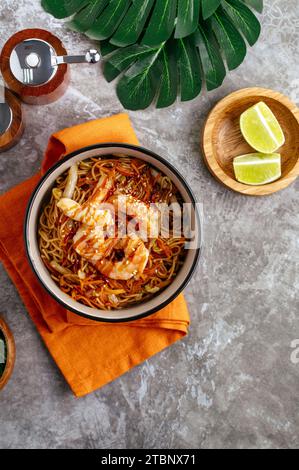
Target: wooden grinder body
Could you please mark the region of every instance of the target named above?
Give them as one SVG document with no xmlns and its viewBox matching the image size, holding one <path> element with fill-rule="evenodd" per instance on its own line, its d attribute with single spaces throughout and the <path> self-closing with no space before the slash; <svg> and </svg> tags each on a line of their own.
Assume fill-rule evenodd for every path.
<svg viewBox="0 0 299 470">
<path fill-rule="evenodd" d="M 54 49 L 57 56 L 63 56 L 68 54 L 62 43 L 58 38 L 46 30 L 38 29 L 26 29 L 15 34 L 5 44 L 1 53 L 0 60 L 0 69 L 7 86 L 19 96 L 23 102 L 30 104 L 37 105 L 49 104 L 59 99 L 66 91 L 69 84 L 70 76 L 70 67 L 66 64 L 59 65 L 55 74 L 51 80 L 44 84 L 35 86 L 24 84 L 17 80 L 13 74 L 10 67 L 10 58 L 13 51 L 18 44 L 30 39 L 39 39 L 48 43 Z"/>
</svg>

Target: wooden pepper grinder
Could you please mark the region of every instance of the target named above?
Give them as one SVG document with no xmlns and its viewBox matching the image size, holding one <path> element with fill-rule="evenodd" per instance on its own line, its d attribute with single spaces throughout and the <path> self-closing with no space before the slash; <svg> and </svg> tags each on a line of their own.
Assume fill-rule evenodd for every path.
<svg viewBox="0 0 299 470">
<path fill-rule="evenodd" d="M 10 377 L 12 373 L 15 361 L 15 344 L 13 336 L 10 330 L 4 321 L 0 316 L 0 390 L 5 386 Z"/>
<path fill-rule="evenodd" d="M 65 92 L 69 84 L 70 73 L 69 64 L 76 63 L 96 63 L 100 61 L 100 55 L 97 51 L 92 49 L 84 55 L 80 56 L 68 56 L 65 48 L 60 40 L 48 31 L 40 29 L 27 29 L 17 33 L 8 40 L 4 46 L 0 58 L 0 68 L 4 79 L 8 87 L 12 90 L 25 102 L 29 104 L 47 104 L 55 101 L 61 97 Z"/>
<path fill-rule="evenodd" d="M 15 145 L 20 139 L 22 135 L 24 130 L 24 126 L 22 114 L 22 109 L 21 104 L 19 100 L 12 92 L 5 88 L 0 86 L 0 152 L 7 150 Z"/>
</svg>

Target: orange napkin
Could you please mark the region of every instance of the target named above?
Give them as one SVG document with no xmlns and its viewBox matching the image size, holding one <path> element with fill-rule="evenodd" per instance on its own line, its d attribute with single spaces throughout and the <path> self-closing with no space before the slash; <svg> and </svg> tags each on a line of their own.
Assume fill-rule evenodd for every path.
<svg viewBox="0 0 299 470">
<path fill-rule="evenodd" d="M 116 324 L 103 323 L 84 319 L 68 311 L 58 304 L 41 286 L 31 269 L 26 258 L 23 237 L 23 224 L 25 211 L 29 198 L 41 175 L 37 174 L 0 197 L 0 257 L 9 275 L 16 286 L 32 319 L 54 359 L 76 396 L 83 396 L 106 384 L 186 335 L 189 323 L 189 315 L 183 295 L 181 295 L 167 307 L 147 318 L 126 323 Z M 116 116 L 93 121 L 61 131 L 51 137 L 42 166 L 43 172 L 64 155 L 84 146 L 107 142 L 139 144 L 127 115 L 121 114 Z"/>
</svg>

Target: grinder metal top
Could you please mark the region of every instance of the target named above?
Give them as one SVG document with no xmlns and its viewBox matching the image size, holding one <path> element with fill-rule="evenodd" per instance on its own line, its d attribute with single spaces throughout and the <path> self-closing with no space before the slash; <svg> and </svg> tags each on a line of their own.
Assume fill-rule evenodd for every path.
<svg viewBox="0 0 299 470">
<path fill-rule="evenodd" d="M 16 45 L 11 54 L 10 59 L 10 69 L 15 78 L 24 85 L 33 86 L 39 86 L 47 83 L 54 77 L 57 72 L 59 65 L 63 64 L 80 63 L 95 63 L 99 62 L 101 57 L 97 50 L 90 49 L 85 55 L 73 56 L 58 56 L 52 46 L 42 39 L 35 39 L 27 39 Z"/>
<path fill-rule="evenodd" d="M 42 40 L 30 39 L 22 42 L 15 47 L 10 56 L 10 69 L 16 79 L 20 82 L 26 85 L 36 86 L 44 84 L 50 81 L 57 71 L 57 66 L 52 67 L 52 58 L 55 54 L 55 51 L 51 45 Z"/>
</svg>

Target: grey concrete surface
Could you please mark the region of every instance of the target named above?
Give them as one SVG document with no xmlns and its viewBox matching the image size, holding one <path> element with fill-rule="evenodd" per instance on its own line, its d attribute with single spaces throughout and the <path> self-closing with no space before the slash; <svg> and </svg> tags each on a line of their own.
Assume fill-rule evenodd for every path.
<svg viewBox="0 0 299 470">
<path fill-rule="evenodd" d="M 156 448 L 295 448 L 299 447 L 299 365 L 291 362 L 291 341 L 299 337 L 298 300 L 298 208 L 299 180 L 287 189 L 270 197 L 251 198 L 235 194 L 221 186 L 210 176 L 203 163 L 199 145 L 201 128 L 208 111 L 217 100 L 234 90 L 255 85 L 273 88 L 291 96 L 299 104 L 299 74 L 298 55 L 299 33 L 299 4 L 297 0 L 266 0 L 262 19 L 263 31 L 260 41 L 248 54 L 242 66 L 228 75 L 223 86 L 212 93 L 204 93 L 192 102 L 176 104 L 165 110 L 150 109 L 129 114 L 142 144 L 166 157 L 180 169 L 204 206 L 205 220 L 205 244 L 203 256 L 195 276 L 186 290 L 192 321 L 188 337 L 107 386 L 84 398 L 75 399 L 38 335 L 14 287 L 1 266 L 0 311 L 13 329 L 17 348 L 17 359 L 13 377 L 0 396 L 0 448 Z M 56 130 L 87 120 L 120 112 L 122 108 L 116 97 L 114 84 L 107 84 L 98 70 L 74 65 L 71 86 L 63 99 L 49 106 L 25 108 L 27 127 L 24 137 L 18 146 L 0 157 L 0 188 L 2 193 L 36 172 L 39 167 L 48 138 Z M 29 27 L 42 27 L 50 30 L 62 38 L 68 50 L 77 53 L 89 47 L 90 42 L 81 35 L 68 31 L 61 21 L 54 20 L 42 11 L 39 0 L 0 0 L 0 46 L 17 30 Z"/>
</svg>

